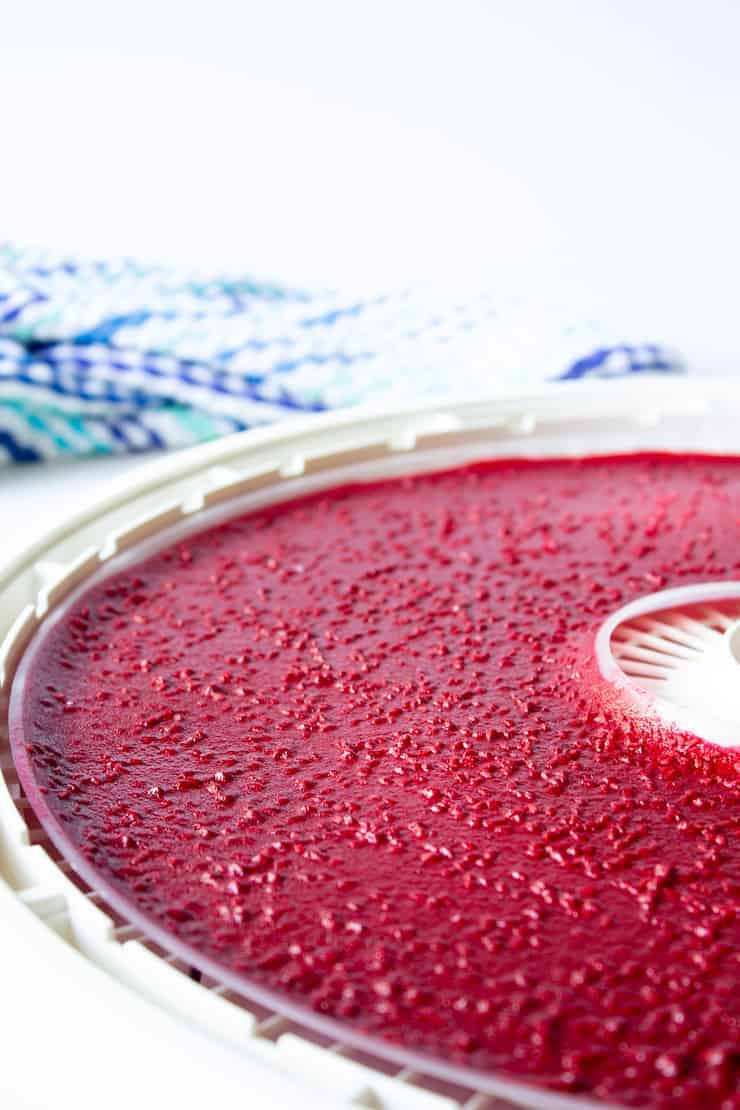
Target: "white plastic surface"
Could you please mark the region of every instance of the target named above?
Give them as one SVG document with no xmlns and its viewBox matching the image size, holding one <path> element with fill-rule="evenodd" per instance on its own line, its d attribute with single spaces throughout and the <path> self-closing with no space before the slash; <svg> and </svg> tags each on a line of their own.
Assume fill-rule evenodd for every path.
<svg viewBox="0 0 740 1110">
<path fill-rule="evenodd" d="M 4 883 L 0 881 L 0 913 L 6 937 L 12 937 L 12 951 L 6 947 L 0 966 L 2 1051 L 0 1055 L 0 1103 L 4 1110 L 102 1110 L 129 1110 L 133 1107 L 201 1110 L 206 1107 L 253 1107 L 257 1110 L 293 1109 L 326 1110 L 347 1105 L 329 1090 L 284 1067 L 277 1053 L 267 1060 L 245 1047 L 239 1054 L 216 1039 L 204 1037 L 135 990 L 127 989 L 115 978 L 101 973 L 95 961 L 84 957 L 73 945 L 64 943 Z"/>
<path fill-rule="evenodd" d="M 736 622 L 725 630 L 725 636 L 727 647 L 735 663 L 740 664 L 740 621 L 734 621 Z"/>
<path fill-rule="evenodd" d="M 604 677 L 630 692 L 644 709 L 714 744 L 725 747 L 740 747 L 740 621 L 740 581 L 722 583 L 703 583 L 657 592 L 635 600 L 612 615 L 599 630 L 596 643 L 597 660 Z"/>
<path fill-rule="evenodd" d="M 497 454 L 548 455 L 673 448 L 730 451 L 740 405 L 740 388 L 726 383 L 642 382 L 638 385 L 554 388 L 532 397 L 509 396 L 478 404 L 446 405 L 399 412 L 334 416 L 241 435 L 158 461 L 38 542 L 0 575 L 0 632 L 10 630 L 2 647 L 2 706 L 5 713 L 10 680 L 36 621 L 124 546 L 161 542 L 160 534 L 191 528 L 221 515 L 345 481 L 443 467 Z M 95 891 L 85 894 L 52 860 L 18 812 L 19 792 L 7 751 L 1 751 L 5 778 L 0 777 L 0 872 L 1 899 L 34 925 L 26 931 L 21 922 L 9 958 L 14 1013 L 24 1013 L 31 995 L 42 1014 L 46 989 L 63 1005 L 54 983 L 65 981 L 64 991 L 75 992 L 75 976 L 91 986 L 83 1035 L 94 1039 L 115 1024 L 124 1056 L 139 1052 L 147 1021 L 160 1025 L 162 1068 L 169 1050 L 186 1049 L 189 1067 L 168 1069 L 172 1105 L 195 1108 L 204 1077 L 216 1066 L 219 1079 L 240 1099 L 257 1077 L 274 1075 L 275 1106 L 311 1106 L 311 1099 L 400 1110 L 482 1104 L 476 1089 L 534 1108 L 588 1106 L 586 1102 L 447 1067 L 382 1047 L 375 1055 L 399 1059 L 399 1070 L 360 1066 L 344 1056 L 346 1045 L 320 1047 L 291 1032 L 276 1039 L 267 1034 L 284 1023 L 254 1018 L 217 983 L 195 983 L 173 964 L 155 955 L 95 905 Z M 413 1073 L 436 1071 L 448 1093 L 433 1093 L 415 1081 Z M 49 1090 L 48 1075 L 29 1071 L 24 1091 Z M 300 1099 L 280 1093 L 284 1075 L 300 1080 Z M 44 984 L 34 981 L 37 948 L 45 953 Z M 12 1051 L 0 1081 L 5 1083 L 23 1054 Z M 70 1048 L 75 1040 L 60 1019 L 57 1037 Z M 134 1008 L 136 1015 L 121 1034 L 120 1020 Z M 52 1052 L 47 1023 L 45 1035 L 34 1039 Z M 240 1057 L 231 1057 L 229 1046 L 242 1043 Z M 128 1069 L 121 1090 L 132 1087 Z M 198 1040 L 195 1029 L 212 1039 Z"/>
</svg>

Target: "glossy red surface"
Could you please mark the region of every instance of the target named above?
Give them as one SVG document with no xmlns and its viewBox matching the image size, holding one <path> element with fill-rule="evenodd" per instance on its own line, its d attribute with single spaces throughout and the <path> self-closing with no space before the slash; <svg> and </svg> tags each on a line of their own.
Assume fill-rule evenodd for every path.
<svg viewBox="0 0 740 1110">
<path fill-rule="evenodd" d="M 739 756 L 638 719 L 596 676 L 592 658 L 595 629 L 616 606 L 663 587 L 740 576 L 740 466 L 735 461 L 664 457 L 503 463 L 337 491 L 213 527 L 89 589 L 39 645 L 27 683 L 23 726 L 35 774 L 53 811 L 99 873 L 205 955 L 360 1028 L 456 1063 L 507 1072 L 556 1088 L 637 1106 L 740 1107 Z"/>
</svg>

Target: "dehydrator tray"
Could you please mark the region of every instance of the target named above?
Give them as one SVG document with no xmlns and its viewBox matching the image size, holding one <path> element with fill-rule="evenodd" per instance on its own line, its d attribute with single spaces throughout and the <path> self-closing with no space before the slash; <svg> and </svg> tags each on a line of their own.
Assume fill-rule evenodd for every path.
<svg viewBox="0 0 740 1110">
<path fill-rule="evenodd" d="M 0 782 L 0 874 L 29 908 L 94 964 L 164 1008 L 249 1054 L 327 1088 L 360 1105 L 402 1107 L 454 1105 L 481 1108 L 500 1098 L 517 1107 L 581 1107 L 598 1105 L 582 1097 L 552 1093 L 503 1076 L 477 1072 L 414 1053 L 330 1019 L 211 963 L 146 916 L 96 873 L 69 838 L 36 788 L 21 746 L 10 752 L 11 688 L 21 690 L 35 633 L 65 613 L 78 591 L 95 579 L 216 521 L 318 490 L 397 475 L 436 471 L 488 458 L 610 455 L 639 451 L 672 451 L 729 454 L 736 453 L 740 390 L 733 382 L 644 379 L 638 383 L 559 387 L 529 396 L 507 395 L 483 402 L 433 404 L 391 413 L 345 414 L 244 434 L 158 461 L 34 545 L 0 575 L 0 629 L 5 635 L 0 655 L 3 778 Z"/>
</svg>

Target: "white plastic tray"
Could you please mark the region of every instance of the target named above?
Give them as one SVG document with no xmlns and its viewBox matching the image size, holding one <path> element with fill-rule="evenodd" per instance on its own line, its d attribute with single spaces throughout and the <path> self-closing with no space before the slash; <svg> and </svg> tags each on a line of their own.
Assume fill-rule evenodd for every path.
<svg viewBox="0 0 740 1110">
<path fill-rule="evenodd" d="M 218 518 L 344 482 L 447 467 L 482 457 L 612 453 L 637 450 L 699 450 L 731 455 L 739 448 L 740 387 L 732 381 L 643 380 L 639 382 L 557 386 L 532 396 L 508 395 L 484 402 L 434 405 L 394 412 L 336 415 L 243 434 L 159 460 L 39 541 L 0 573 L 0 796 L 0 875 L 22 903 L 92 963 L 158 1006 L 243 1052 L 245 1074 L 257 1061 L 306 1080 L 306 1094 L 323 1086 L 327 1095 L 357 1105 L 409 1108 L 492 1105 L 483 1096 L 508 1099 L 511 1105 L 543 1108 L 588 1107 L 586 1100 L 553 1094 L 493 1075 L 474 1072 L 414 1054 L 354 1030 L 235 977 L 232 982 L 107 889 L 102 909 L 100 881 L 49 820 L 42 831 L 21 792 L 8 747 L 8 706 L 10 687 L 24 651 L 37 628 L 78 586 L 148 549 Z M 202 984 L 183 974 L 192 965 L 206 973 Z M 54 863 L 54 841 L 66 861 Z M 256 1003 L 257 1015 L 250 1012 L 243 999 Z M 157 955 L 151 942 L 172 955 Z"/>
</svg>

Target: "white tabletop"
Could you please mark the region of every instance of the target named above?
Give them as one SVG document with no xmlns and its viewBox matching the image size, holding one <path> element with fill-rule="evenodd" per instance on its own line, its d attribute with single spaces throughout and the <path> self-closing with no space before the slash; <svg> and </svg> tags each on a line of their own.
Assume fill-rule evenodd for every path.
<svg viewBox="0 0 740 1110">
<path fill-rule="evenodd" d="M 57 524 L 62 522 L 85 503 L 104 493 L 110 481 L 142 465 L 142 458 L 98 458 L 53 464 L 0 467 L 0 523 L 2 527 L 2 538 L 0 542 L 0 566 L 9 562 L 27 546 Z"/>
</svg>

